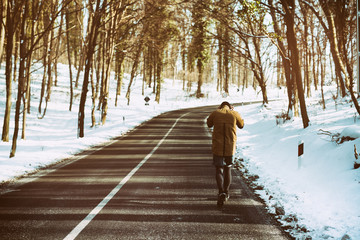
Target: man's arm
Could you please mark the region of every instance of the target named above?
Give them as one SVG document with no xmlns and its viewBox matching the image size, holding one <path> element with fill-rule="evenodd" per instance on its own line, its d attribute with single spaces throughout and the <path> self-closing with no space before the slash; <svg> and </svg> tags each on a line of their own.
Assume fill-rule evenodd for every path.
<svg viewBox="0 0 360 240">
<path fill-rule="evenodd" d="M 207 119 L 207 125 L 209 128 L 213 127 L 214 123 L 213 121 L 214 117 L 214 115 L 212 112 Z"/>
<path fill-rule="evenodd" d="M 243 120 L 238 112 L 235 112 L 236 120 L 236 124 L 238 127 L 238 128 L 242 129 L 244 126 L 244 120 Z"/>
</svg>

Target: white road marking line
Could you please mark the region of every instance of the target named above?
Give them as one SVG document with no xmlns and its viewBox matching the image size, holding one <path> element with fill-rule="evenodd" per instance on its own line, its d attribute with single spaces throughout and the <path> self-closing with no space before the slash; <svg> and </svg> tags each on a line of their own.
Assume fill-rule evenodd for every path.
<svg viewBox="0 0 360 240">
<path fill-rule="evenodd" d="M 181 118 L 188 114 L 189 113 L 185 113 L 178 118 L 169 130 L 165 135 L 148 155 L 130 172 L 128 174 L 125 178 L 121 180 L 119 184 L 99 203 L 80 223 L 63 239 L 66 240 L 72 240 L 76 238 L 81 232 L 92 220 L 106 205 L 117 193 L 126 183 L 141 167 L 154 153 L 159 147 L 167 137 Z"/>
</svg>

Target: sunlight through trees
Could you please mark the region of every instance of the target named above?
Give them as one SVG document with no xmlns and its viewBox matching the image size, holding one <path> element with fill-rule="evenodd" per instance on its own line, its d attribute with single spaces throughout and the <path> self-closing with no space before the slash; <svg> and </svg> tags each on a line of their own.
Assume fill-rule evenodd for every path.
<svg viewBox="0 0 360 240">
<path fill-rule="evenodd" d="M 69 111 L 73 111 L 73 103 L 79 104 L 78 115 L 78 137 L 84 137 L 85 102 L 92 101 L 91 117 L 92 126 L 96 126 L 95 109 L 101 112 L 101 124 L 105 124 L 109 104 L 117 104 L 119 97 L 125 97 L 130 105 L 132 83 L 139 76 L 143 82 L 143 88 L 152 88 L 156 102 L 161 103 L 161 83 L 170 79 L 182 79 L 183 89 L 196 98 L 203 98 L 202 83 L 213 83 L 219 93 L 227 97 L 230 88 L 235 86 L 239 89 L 251 86 L 262 94 L 263 104 L 268 104 L 267 86 L 286 87 L 288 96 L 287 117 L 301 116 L 305 129 L 310 121 L 306 108 L 306 98 L 311 96 L 313 89 L 323 89 L 324 85 L 337 85 L 336 98 L 350 95 L 358 114 L 360 109 L 354 90 L 356 55 L 356 6 L 354 1 L 304 0 L 200 0 L 31 0 L 2 0 L 0 7 L 0 63 L 5 70 L 6 89 L 2 141 L 8 142 L 12 108 L 15 102 L 13 144 L 10 156 L 15 156 L 18 133 L 22 129 L 21 139 L 25 139 L 26 115 L 30 113 L 32 68 L 34 63 L 41 62 L 43 67 L 43 75 L 39 99 L 38 118 L 46 117 L 47 104 L 51 99 L 52 89 L 57 83 L 57 63 L 69 64 Z M 115 101 L 110 103 L 109 86 L 112 71 L 117 83 Z M 131 74 L 126 96 L 119 96 L 125 73 Z M 15 83 L 17 88 L 16 97 L 12 91 Z M 80 95 L 74 93 L 78 88 Z M 324 98 L 322 104 L 326 108 Z"/>
</svg>

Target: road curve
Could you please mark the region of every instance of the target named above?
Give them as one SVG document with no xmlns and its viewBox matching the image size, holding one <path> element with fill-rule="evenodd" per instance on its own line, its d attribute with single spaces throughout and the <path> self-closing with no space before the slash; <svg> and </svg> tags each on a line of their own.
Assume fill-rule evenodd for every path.
<svg viewBox="0 0 360 240">
<path fill-rule="evenodd" d="M 216 107 L 202 107 L 168 112 L 152 119 L 141 125 L 126 135 L 118 138 L 109 145 L 102 147 L 95 151 L 85 151 L 77 160 L 48 172 L 41 177 L 27 176 L 26 183 L 9 189 L 0 196 L 0 239 L 152 239 L 288 239 L 287 235 L 282 231 L 272 218 L 267 215 L 264 205 L 255 197 L 242 180 L 238 173 L 234 173 L 230 199 L 220 211 L 216 206 L 217 192 L 214 167 L 212 166 L 211 139 L 209 132 L 205 125 L 205 119 Z"/>
</svg>

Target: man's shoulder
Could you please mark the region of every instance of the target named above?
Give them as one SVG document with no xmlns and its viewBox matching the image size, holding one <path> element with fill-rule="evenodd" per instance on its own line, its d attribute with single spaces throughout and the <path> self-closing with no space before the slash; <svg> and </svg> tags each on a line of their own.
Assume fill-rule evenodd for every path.
<svg viewBox="0 0 360 240">
<path fill-rule="evenodd" d="M 212 111 L 210 115 L 214 115 L 219 114 L 221 113 L 221 109 L 215 109 L 217 110 Z"/>
<path fill-rule="evenodd" d="M 234 110 L 232 110 L 231 113 L 232 114 L 236 116 L 240 116 L 239 112 L 238 112 Z"/>
</svg>

